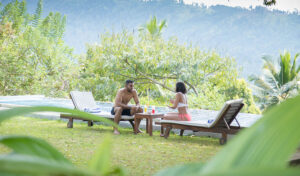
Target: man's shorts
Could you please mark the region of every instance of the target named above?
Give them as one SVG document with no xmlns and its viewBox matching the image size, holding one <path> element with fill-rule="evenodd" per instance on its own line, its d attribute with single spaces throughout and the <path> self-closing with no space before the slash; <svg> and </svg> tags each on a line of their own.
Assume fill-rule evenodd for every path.
<svg viewBox="0 0 300 176">
<path fill-rule="evenodd" d="M 124 115 L 131 116 L 130 109 L 123 109 L 122 114 L 120 115 Z M 111 111 L 111 114 L 114 115 L 115 115 L 114 106 Z"/>
</svg>

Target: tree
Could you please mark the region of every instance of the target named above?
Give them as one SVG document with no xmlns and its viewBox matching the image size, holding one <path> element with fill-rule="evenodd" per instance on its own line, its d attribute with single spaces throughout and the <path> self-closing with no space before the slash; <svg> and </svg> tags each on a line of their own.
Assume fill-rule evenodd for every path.
<svg viewBox="0 0 300 176">
<path fill-rule="evenodd" d="M 42 10 L 42 1 L 39 1 L 37 9 L 34 15 L 27 13 L 25 2 L 13 1 L 15 2 L 8 3 L 4 8 L 0 9 L 0 81 L 0 94 L 5 95 L 38 94 L 44 94 L 50 96 L 64 96 L 68 95 L 69 90 L 72 89 L 73 81 L 72 77 L 76 77 L 78 73 L 78 66 L 75 62 L 71 49 L 64 44 L 62 37 L 64 33 L 65 21 L 65 17 L 61 17 L 59 13 L 55 14 L 51 13 L 44 19 L 40 17 Z M 36 22 L 41 21 L 42 23 Z"/>
<path fill-rule="evenodd" d="M 264 0 L 264 5 L 269 6 L 271 6 L 276 4 L 276 0 Z"/>
<path fill-rule="evenodd" d="M 168 40 L 158 37 L 154 38 L 143 31 L 138 36 L 125 30 L 120 33 L 106 33 L 101 36 L 99 44 L 93 45 L 89 45 L 87 55 L 80 60 L 81 70 L 80 76 L 81 88 L 87 90 L 92 91 L 96 98 L 108 101 L 113 100 L 117 89 L 123 86 L 123 81 L 127 79 L 131 79 L 135 80 L 136 86 L 141 97 L 147 96 L 146 91 L 151 88 L 151 97 L 160 102 L 165 102 L 173 95 L 175 83 L 179 81 L 185 82 L 189 90 L 190 103 L 193 107 L 209 109 L 220 109 L 224 102 L 232 97 L 237 98 L 252 98 L 251 92 L 245 92 L 246 96 L 241 93 L 238 93 L 241 87 L 234 87 L 235 84 L 239 84 L 240 80 L 237 79 L 237 71 L 234 59 L 227 57 L 221 57 L 214 51 L 205 52 L 196 47 L 178 44 L 176 38 L 172 38 Z M 230 96 L 227 89 L 232 89 L 236 90 L 236 94 Z M 248 108 L 255 103 L 249 99 L 246 110 L 248 113 Z"/>
<path fill-rule="evenodd" d="M 264 56 L 263 59 L 264 63 L 263 68 L 263 75 L 260 77 L 253 75 L 249 79 L 254 83 L 253 88 L 255 92 L 255 95 L 263 110 L 273 105 L 278 104 L 284 101 L 288 98 L 293 97 L 298 94 L 299 84 L 299 78 L 300 66 L 297 67 L 297 60 L 299 53 L 294 56 L 294 61 L 291 60 L 291 56 L 289 52 L 284 52 L 284 54 L 280 54 L 277 64 L 268 56 Z"/>
</svg>

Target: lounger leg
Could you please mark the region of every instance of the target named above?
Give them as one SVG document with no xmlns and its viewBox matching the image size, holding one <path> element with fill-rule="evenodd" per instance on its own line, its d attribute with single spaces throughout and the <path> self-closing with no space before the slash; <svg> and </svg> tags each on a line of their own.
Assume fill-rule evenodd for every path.
<svg viewBox="0 0 300 176">
<path fill-rule="evenodd" d="M 135 132 L 135 123 L 131 120 L 129 120 L 129 122 L 131 125 L 134 132 Z"/>
<path fill-rule="evenodd" d="M 180 131 L 180 136 L 183 136 L 184 130 L 182 128 Z"/>
<path fill-rule="evenodd" d="M 164 128 L 162 124 L 161 126 L 161 136 L 163 136 L 164 132 Z"/>
<path fill-rule="evenodd" d="M 220 138 L 219 143 L 220 141 L 220 145 L 222 145 L 226 144 L 227 140 L 227 133 L 222 133 L 222 138 Z"/>
<path fill-rule="evenodd" d="M 73 128 L 73 118 L 69 118 L 69 120 L 67 126 L 69 128 Z"/>
<path fill-rule="evenodd" d="M 173 127 L 167 126 L 166 129 L 164 136 L 166 139 L 169 137 L 170 132 L 172 128 Z"/>
<path fill-rule="evenodd" d="M 149 130 L 148 128 L 149 134 L 151 137 L 152 135 L 153 123 L 152 118 L 149 118 L 149 122 L 148 126 Z"/>
<path fill-rule="evenodd" d="M 88 125 L 89 127 L 93 126 L 93 121 L 88 121 Z"/>
</svg>

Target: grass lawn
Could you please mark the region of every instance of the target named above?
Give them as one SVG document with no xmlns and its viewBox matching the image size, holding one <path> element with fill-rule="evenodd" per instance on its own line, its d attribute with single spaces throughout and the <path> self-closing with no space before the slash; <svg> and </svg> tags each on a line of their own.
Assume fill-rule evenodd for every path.
<svg viewBox="0 0 300 176">
<path fill-rule="evenodd" d="M 195 137 L 187 136 L 181 137 L 171 133 L 170 137 L 167 140 L 163 138 L 159 137 L 159 132 L 154 132 L 153 136 L 151 137 L 146 134 L 133 135 L 132 129 L 121 129 L 121 135 L 117 136 L 112 135 L 113 147 L 112 161 L 113 165 L 117 165 L 125 167 L 129 175 L 139 176 L 144 175 L 151 175 L 166 167 L 184 163 L 200 161 L 201 162 L 205 162 L 215 155 L 221 148 L 217 139 L 213 139 L 205 137 Z M 85 124 L 81 123 L 74 123 L 74 128 L 70 129 L 66 128 L 66 122 L 60 121 L 37 119 L 25 117 L 19 117 L 3 122 L 0 126 L 0 135 L 15 134 L 28 135 L 44 139 L 54 146 L 75 164 L 81 167 L 87 167 L 88 162 L 103 139 L 104 136 L 112 134 L 112 128 L 104 125 L 94 125 L 93 127 L 89 127 Z M 0 154 L 9 152 L 7 151 L 9 150 L 0 145 Z"/>
</svg>

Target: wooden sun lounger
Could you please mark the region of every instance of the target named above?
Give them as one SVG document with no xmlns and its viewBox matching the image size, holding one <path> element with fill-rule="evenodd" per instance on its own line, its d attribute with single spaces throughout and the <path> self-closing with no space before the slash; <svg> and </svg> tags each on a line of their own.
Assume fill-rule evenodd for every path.
<svg viewBox="0 0 300 176">
<path fill-rule="evenodd" d="M 222 145 L 226 143 L 228 134 L 234 134 L 238 132 L 241 128 L 236 118 L 237 115 L 243 107 L 244 105 L 241 99 L 239 100 L 235 100 L 227 101 L 222 109 L 219 113 L 213 123 L 209 124 L 204 122 L 204 123 L 200 121 L 184 121 L 166 120 L 162 120 L 158 122 L 155 123 L 161 125 L 161 133 L 165 135 L 163 136 L 168 139 L 171 129 L 180 129 L 180 136 L 182 136 L 185 129 L 186 130 L 191 130 L 195 132 L 200 132 L 198 131 L 205 132 L 220 133 L 223 135 L 220 139 L 220 144 Z M 231 124 L 235 119 L 238 125 L 239 126 L 231 126 Z M 166 129 L 164 133 L 164 128 Z"/>
<path fill-rule="evenodd" d="M 92 108 L 90 109 L 97 107 L 96 103 L 91 92 L 87 92 L 71 91 L 70 93 L 70 97 L 74 105 L 75 109 L 77 109 L 83 111 L 85 107 L 86 108 Z M 67 127 L 69 128 L 73 128 L 73 121 L 76 120 L 80 120 L 87 121 L 88 125 L 89 126 L 93 126 L 94 122 L 98 122 L 97 121 L 93 121 L 87 120 L 84 118 L 70 114 L 60 114 L 60 118 L 64 119 L 68 119 L 68 122 Z M 114 120 L 114 115 L 109 114 L 111 113 L 105 113 L 102 112 L 98 113 L 91 113 L 94 115 L 98 115 L 96 116 L 107 118 L 111 120 Z M 129 121 L 134 131 L 134 116 L 122 116 L 121 119 L 121 121 Z"/>
</svg>

